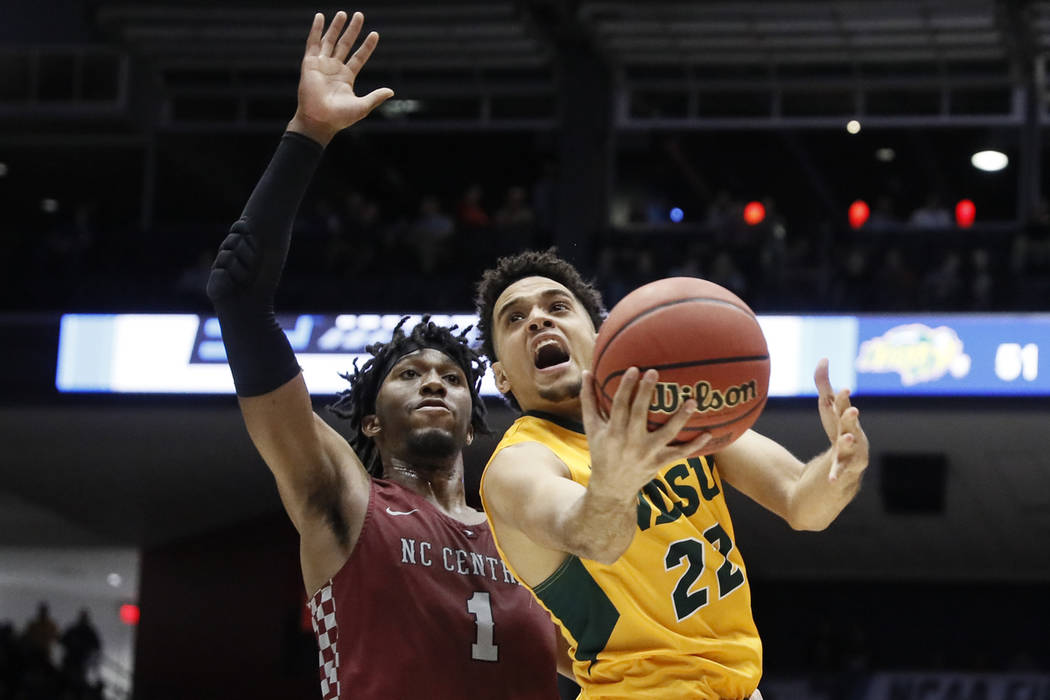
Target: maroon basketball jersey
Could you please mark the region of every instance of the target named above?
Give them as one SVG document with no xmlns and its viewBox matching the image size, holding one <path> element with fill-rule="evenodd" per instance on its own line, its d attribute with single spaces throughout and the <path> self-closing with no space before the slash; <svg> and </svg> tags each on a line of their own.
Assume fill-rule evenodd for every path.
<svg viewBox="0 0 1050 700">
<path fill-rule="evenodd" d="M 389 481 L 373 478 L 368 508 L 360 538 L 345 565 L 308 602 L 320 651 L 322 697 L 326 700 L 428 698 L 557 699 L 555 632 L 548 615 L 501 562 L 487 523 L 468 525 L 450 518 L 420 496 Z"/>
</svg>

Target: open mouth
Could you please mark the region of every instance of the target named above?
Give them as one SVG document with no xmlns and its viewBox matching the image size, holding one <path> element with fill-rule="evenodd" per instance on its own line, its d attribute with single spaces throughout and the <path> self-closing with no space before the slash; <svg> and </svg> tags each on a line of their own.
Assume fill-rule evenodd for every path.
<svg viewBox="0 0 1050 700">
<path fill-rule="evenodd" d="M 534 354 L 534 364 L 537 369 L 546 369 L 567 362 L 570 358 L 568 351 L 556 340 L 551 340 L 544 342 L 535 349 Z"/>
</svg>

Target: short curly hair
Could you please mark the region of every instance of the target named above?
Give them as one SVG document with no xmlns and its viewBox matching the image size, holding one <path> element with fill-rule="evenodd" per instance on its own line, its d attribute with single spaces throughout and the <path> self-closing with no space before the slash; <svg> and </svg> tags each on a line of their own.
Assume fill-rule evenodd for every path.
<svg viewBox="0 0 1050 700">
<path fill-rule="evenodd" d="M 606 312 L 600 293 L 593 283 L 583 279 L 578 270 L 570 263 L 557 255 L 557 249 L 552 247 L 544 251 L 526 251 L 499 259 L 495 267 L 485 270 L 477 286 L 475 304 L 479 319 L 478 326 L 482 354 L 492 363 L 498 360 L 494 346 L 492 318 L 495 302 L 507 287 L 521 279 L 534 276 L 544 277 L 563 284 L 584 307 L 596 329 L 600 327 Z M 515 411 L 522 409 L 512 394 L 505 394 L 504 399 Z"/>
<path fill-rule="evenodd" d="M 353 372 L 340 375 L 350 383 L 350 388 L 339 393 L 339 398 L 327 408 L 332 412 L 349 422 L 349 442 L 368 472 L 373 476 L 382 476 L 382 462 L 375 441 L 362 431 L 364 417 L 374 414 L 377 396 L 390 364 L 414 348 L 434 348 L 451 358 L 463 371 L 470 389 L 472 404 L 471 424 L 477 434 L 491 434 L 486 419 L 486 406 L 480 395 L 480 386 L 488 365 L 469 344 L 467 337 L 471 326 L 457 333 L 457 326 L 445 327 L 432 322 L 427 315 L 406 334 L 403 327 L 410 317 L 404 316 L 394 329 L 390 342 L 370 344 L 366 349 L 373 356 L 359 369 L 355 359 Z"/>
<path fill-rule="evenodd" d="M 565 286 L 583 306 L 590 317 L 595 329 L 599 328 L 607 312 L 602 301 L 600 293 L 593 283 L 585 280 L 573 265 L 557 255 L 557 249 L 552 247 L 544 251 L 526 251 L 499 259 L 495 267 L 485 270 L 477 286 L 475 305 L 479 317 L 478 328 L 481 344 L 481 351 L 492 363 L 498 360 L 494 347 L 492 318 L 495 302 L 507 287 L 521 279 L 534 276 L 549 278 Z"/>
</svg>

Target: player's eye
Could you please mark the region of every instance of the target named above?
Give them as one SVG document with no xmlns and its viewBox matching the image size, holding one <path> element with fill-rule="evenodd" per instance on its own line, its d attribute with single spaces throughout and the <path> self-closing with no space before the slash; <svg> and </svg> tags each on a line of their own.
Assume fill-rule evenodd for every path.
<svg viewBox="0 0 1050 700">
<path fill-rule="evenodd" d="M 525 317 L 521 312 L 511 312 L 507 318 L 509 323 L 513 323 L 519 321 Z"/>
<path fill-rule="evenodd" d="M 401 377 L 405 379 L 411 379 L 419 376 L 416 370 L 409 368 L 403 370 L 400 374 Z"/>
<path fill-rule="evenodd" d="M 569 310 L 569 306 L 566 302 L 560 301 L 552 304 L 550 309 L 553 311 L 564 311 Z"/>
<path fill-rule="evenodd" d="M 445 376 L 446 381 L 453 384 L 457 385 L 461 383 L 461 380 L 458 374 L 449 374 Z"/>
</svg>

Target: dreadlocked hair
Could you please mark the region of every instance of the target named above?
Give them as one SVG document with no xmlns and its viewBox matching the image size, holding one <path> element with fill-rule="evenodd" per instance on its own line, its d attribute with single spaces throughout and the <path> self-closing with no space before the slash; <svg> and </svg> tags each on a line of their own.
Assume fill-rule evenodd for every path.
<svg viewBox="0 0 1050 700">
<path fill-rule="evenodd" d="M 463 371 L 470 389 L 472 402 L 471 424 L 476 434 L 491 434 L 486 419 L 486 407 L 480 395 L 480 386 L 488 364 L 469 344 L 467 337 L 472 325 L 457 333 L 458 326 L 444 327 L 431 322 L 428 314 L 407 333 L 402 329 L 410 317 L 404 316 L 394 329 L 390 341 L 373 343 L 365 349 L 373 356 L 359 368 L 355 358 L 352 371 L 340 375 L 349 382 L 350 388 L 339 393 L 338 399 L 327 408 L 337 416 L 348 421 L 349 442 L 368 472 L 377 477 L 382 475 L 382 462 L 374 440 L 363 433 L 362 424 L 365 417 L 375 413 L 375 406 L 380 387 L 385 376 L 379 374 L 394 359 L 405 353 L 407 348 L 413 346 L 434 348 L 451 358 Z"/>
</svg>

